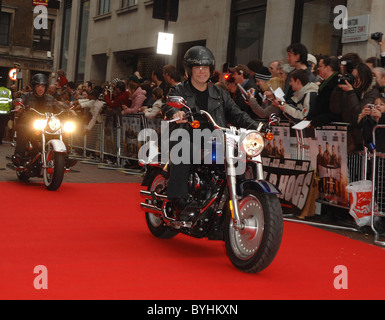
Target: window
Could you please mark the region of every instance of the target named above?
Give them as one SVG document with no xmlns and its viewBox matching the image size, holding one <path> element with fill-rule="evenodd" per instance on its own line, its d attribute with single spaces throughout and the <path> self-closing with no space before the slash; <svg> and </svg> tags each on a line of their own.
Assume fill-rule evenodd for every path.
<svg viewBox="0 0 385 320">
<path fill-rule="evenodd" d="M 257 58 L 261 59 L 262 55 L 265 29 L 266 12 L 267 0 L 234 0 L 232 4 L 232 13 L 231 24 L 228 53 L 229 62 L 231 65 L 246 64 L 253 59 Z"/>
<path fill-rule="evenodd" d="M 99 7 L 98 14 L 101 15 L 108 13 L 111 11 L 111 0 L 100 0 L 99 5 Z"/>
<path fill-rule="evenodd" d="M 124 8 L 134 6 L 138 4 L 138 1 L 136 0 L 122 0 L 122 3 L 121 8 Z"/>
<path fill-rule="evenodd" d="M 76 63 L 75 82 L 83 82 L 84 78 L 86 59 L 87 48 L 88 26 L 89 19 L 90 13 L 90 0 L 82 0 L 81 3 L 80 24 L 78 34 L 77 62 Z"/>
<path fill-rule="evenodd" d="M 0 15 L 0 45 L 4 45 L 5 46 L 9 45 L 9 34 L 11 18 L 11 14 L 9 13 L 1 12 Z"/>
<path fill-rule="evenodd" d="M 54 23 L 54 20 L 49 19 L 48 22 L 48 29 L 38 29 L 34 28 L 33 41 L 33 49 L 36 50 L 47 51 L 51 51 L 52 32 Z"/>
<path fill-rule="evenodd" d="M 60 68 L 66 70 L 67 68 L 68 63 L 69 47 L 69 41 L 71 22 L 72 4 L 72 0 L 66 0 L 64 4 L 63 24 L 62 27 L 63 32 L 61 49 Z"/>
<path fill-rule="evenodd" d="M 337 5 L 345 5 L 346 7 L 347 0 L 296 0 L 296 10 L 294 20 L 299 23 L 294 23 L 292 42 L 300 42 L 304 44 L 310 53 L 315 54 L 340 55 L 342 51 L 341 36 L 342 38 L 342 31 L 338 30 L 333 27 L 333 22 L 336 16 L 333 11 Z"/>
</svg>

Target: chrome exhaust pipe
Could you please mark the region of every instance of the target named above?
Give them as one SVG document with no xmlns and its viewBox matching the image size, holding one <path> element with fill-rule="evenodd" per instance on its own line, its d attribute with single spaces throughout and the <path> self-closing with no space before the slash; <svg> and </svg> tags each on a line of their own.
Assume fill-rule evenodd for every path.
<svg viewBox="0 0 385 320">
<path fill-rule="evenodd" d="M 156 191 L 151 191 L 141 190 L 140 193 L 140 195 L 147 197 L 149 197 L 154 198 L 154 197 L 160 200 L 166 200 L 168 199 L 166 195 L 162 195 L 155 192 Z"/>
<path fill-rule="evenodd" d="M 146 203 L 141 203 L 140 205 L 143 210 L 148 213 L 160 215 L 162 214 L 162 210 L 159 208 L 153 205 Z"/>
</svg>

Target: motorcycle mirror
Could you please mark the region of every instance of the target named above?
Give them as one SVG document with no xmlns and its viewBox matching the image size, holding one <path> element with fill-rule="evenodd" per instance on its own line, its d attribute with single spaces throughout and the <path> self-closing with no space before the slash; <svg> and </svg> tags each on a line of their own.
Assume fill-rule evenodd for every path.
<svg viewBox="0 0 385 320">
<path fill-rule="evenodd" d="M 279 124 L 281 120 L 276 114 L 272 113 L 269 118 L 269 125 L 277 125 Z"/>
<path fill-rule="evenodd" d="M 13 100 L 13 105 L 18 106 L 23 106 L 23 100 L 21 98 L 17 98 Z"/>
<path fill-rule="evenodd" d="M 177 109 L 181 109 L 182 107 L 186 107 L 186 102 L 184 98 L 179 96 L 169 96 L 167 101 L 167 105 L 168 105 L 172 107 Z"/>
</svg>

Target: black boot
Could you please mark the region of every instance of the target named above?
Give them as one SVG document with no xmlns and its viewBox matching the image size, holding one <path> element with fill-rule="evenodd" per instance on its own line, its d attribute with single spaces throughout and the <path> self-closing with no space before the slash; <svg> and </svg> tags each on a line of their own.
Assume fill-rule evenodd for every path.
<svg viewBox="0 0 385 320">
<path fill-rule="evenodd" d="M 22 167 L 24 164 L 24 158 L 19 154 L 17 153 L 12 156 L 12 160 L 13 164 L 17 167 Z"/>
</svg>

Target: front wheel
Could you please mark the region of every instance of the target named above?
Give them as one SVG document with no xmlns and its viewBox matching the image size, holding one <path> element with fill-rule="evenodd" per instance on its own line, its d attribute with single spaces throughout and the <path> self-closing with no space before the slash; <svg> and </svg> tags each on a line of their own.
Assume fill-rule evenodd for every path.
<svg viewBox="0 0 385 320">
<path fill-rule="evenodd" d="M 47 167 L 43 169 L 43 173 L 44 183 L 47 189 L 51 191 L 56 191 L 61 185 L 64 177 L 65 169 L 65 161 L 66 155 L 63 153 L 53 152 L 55 151 L 51 150 L 46 153 L 46 161 Z"/>
<path fill-rule="evenodd" d="M 261 271 L 268 267 L 276 256 L 281 242 L 283 230 L 283 218 L 281 206 L 279 200 L 276 195 L 261 193 L 254 190 L 246 190 L 244 196 L 239 202 L 240 216 L 242 227 L 237 229 L 233 225 L 233 220 L 230 213 L 226 215 L 224 239 L 227 253 L 233 265 L 242 271 L 249 273 L 256 273 Z"/>
</svg>

